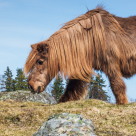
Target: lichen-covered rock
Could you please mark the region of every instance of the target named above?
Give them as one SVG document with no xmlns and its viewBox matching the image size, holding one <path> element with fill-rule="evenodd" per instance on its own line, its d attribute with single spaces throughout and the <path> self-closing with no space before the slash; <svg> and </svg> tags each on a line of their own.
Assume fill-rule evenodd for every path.
<svg viewBox="0 0 136 136">
<path fill-rule="evenodd" d="M 96 136 L 94 132 L 94 128 L 95 129 L 91 120 L 82 118 L 82 115 L 78 114 L 62 113 L 58 114 L 56 114 L 49 117 L 48 121 L 45 121 L 40 128 L 33 136 Z"/>
<path fill-rule="evenodd" d="M 0 100 L 5 100 L 9 99 L 16 100 L 20 100 L 24 102 L 26 101 L 29 102 L 27 101 L 39 102 L 49 104 L 57 104 L 56 100 L 51 95 L 46 92 L 43 92 L 39 94 L 33 94 L 29 91 L 25 91 L 19 90 L 20 91 L 8 92 L 0 92 Z"/>
</svg>

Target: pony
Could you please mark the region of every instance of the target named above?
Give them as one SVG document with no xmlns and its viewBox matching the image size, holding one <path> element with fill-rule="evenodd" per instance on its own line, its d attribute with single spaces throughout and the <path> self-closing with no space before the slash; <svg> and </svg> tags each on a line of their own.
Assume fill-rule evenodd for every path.
<svg viewBox="0 0 136 136">
<path fill-rule="evenodd" d="M 40 42 L 35 44 L 31 45 L 32 49 L 26 61 L 24 68 L 24 72 L 27 76 L 29 73 L 28 80 L 28 86 L 32 93 L 39 93 L 45 90 L 46 87 L 53 78 L 57 76 L 59 72 L 66 78 L 67 76 L 69 80 L 66 90 L 58 102 L 63 102 L 79 100 L 83 99 L 86 93 L 85 84 L 90 82 L 92 74 L 95 74 L 94 70 L 99 70 L 103 72 L 108 76 L 110 83 L 111 88 L 114 95 L 116 99 L 116 104 L 127 104 L 128 100 L 126 94 L 126 87 L 122 77 L 128 78 L 136 73 L 136 16 L 132 16 L 127 18 L 118 17 L 112 14 L 100 7 L 95 8 L 97 9 L 91 10 L 80 16 L 68 22 L 46 40 Z"/>
</svg>

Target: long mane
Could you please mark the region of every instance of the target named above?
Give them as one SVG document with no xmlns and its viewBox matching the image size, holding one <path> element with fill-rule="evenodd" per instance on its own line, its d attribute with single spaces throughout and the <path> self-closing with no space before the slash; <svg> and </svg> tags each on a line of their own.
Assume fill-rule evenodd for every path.
<svg viewBox="0 0 136 136">
<path fill-rule="evenodd" d="M 125 56 L 127 56 L 127 52 L 132 52 L 132 48 L 129 48 L 125 46 L 125 42 L 128 42 L 132 44 L 131 37 L 129 39 L 128 35 L 119 24 L 117 20 L 115 19 L 113 15 L 99 7 L 95 9 L 90 11 L 89 11 L 85 14 L 78 17 L 68 22 L 59 30 L 53 34 L 50 38 L 45 41 L 44 41 L 40 43 L 45 43 L 49 46 L 48 63 L 48 72 L 50 76 L 51 79 L 57 75 L 60 70 L 61 74 L 63 74 L 64 72 L 64 77 L 68 77 L 67 76 L 71 79 L 79 79 L 85 81 L 91 80 L 90 79 L 90 77 L 93 72 L 94 74 L 93 67 L 93 63 L 97 63 L 97 67 L 101 67 L 102 62 L 104 62 L 106 58 L 105 57 L 105 53 L 108 49 L 107 45 L 111 48 L 111 52 L 110 52 L 115 58 L 120 59 L 122 60 L 122 66 L 125 59 Z M 27 73 L 28 73 L 34 64 L 36 60 L 35 57 L 37 53 L 35 49 L 33 49 L 28 58 L 26 62 L 24 70 L 26 74 Z M 119 50 L 123 50 L 122 54 Z"/>
<path fill-rule="evenodd" d="M 98 59 L 104 55 L 105 51 L 105 37 L 103 24 L 101 16 L 99 12 L 104 10 L 98 8 L 97 9 L 90 11 L 85 14 L 78 17 L 77 18 L 66 23 L 60 30 L 55 33 L 47 40 L 47 44 L 48 44 L 50 48 L 49 63 L 49 73 L 51 77 L 55 75 L 59 72 L 64 73 L 64 77 L 68 76 L 71 79 L 80 79 L 85 81 L 90 80 L 90 77 L 93 72 L 92 63 L 93 58 L 94 60 L 94 54 L 96 54 L 96 59 Z"/>
</svg>

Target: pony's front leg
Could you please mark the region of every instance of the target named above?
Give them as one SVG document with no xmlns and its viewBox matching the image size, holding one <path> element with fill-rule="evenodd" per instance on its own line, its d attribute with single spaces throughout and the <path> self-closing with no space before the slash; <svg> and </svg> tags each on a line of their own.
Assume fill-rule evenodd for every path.
<svg viewBox="0 0 136 136">
<path fill-rule="evenodd" d="M 110 83 L 112 91 L 116 99 L 116 104 L 120 105 L 121 104 L 128 104 L 128 100 L 126 94 L 126 87 L 124 82 L 122 78 L 119 73 L 116 72 L 118 71 L 114 72 L 116 71 L 112 71 L 108 76 L 109 76 Z"/>
<path fill-rule="evenodd" d="M 73 101 L 80 100 L 84 99 L 88 91 L 86 87 L 86 83 L 83 81 L 82 80 L 70 79 L 68 84 L 66 90 L 59 100 L 59 104 L 61 102 Z"/>
</svg>

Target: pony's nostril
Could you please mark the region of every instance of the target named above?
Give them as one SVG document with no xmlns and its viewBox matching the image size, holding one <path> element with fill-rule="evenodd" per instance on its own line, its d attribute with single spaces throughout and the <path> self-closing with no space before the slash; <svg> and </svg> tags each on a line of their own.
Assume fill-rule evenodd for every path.
<svg viewBox="0 0 136 136">
<path fill-rule="evenodd" d="M 41 86 L 38 86 L 37 93 L 40 93 Z"/>
<path fill-rule="evenodd" d="M 30 84 L 28 87 L 30 90 L 31 91 L 33 91 L 33 88 Z"/>
</svg>

